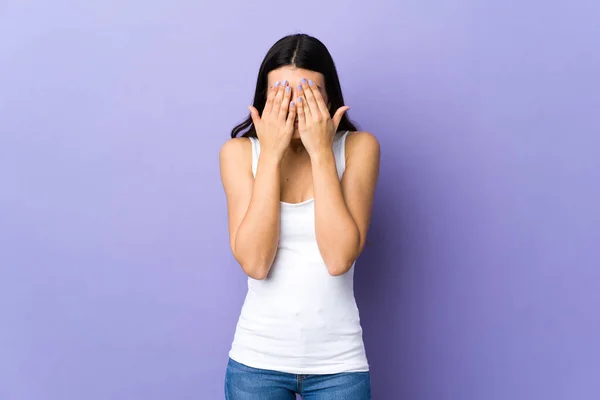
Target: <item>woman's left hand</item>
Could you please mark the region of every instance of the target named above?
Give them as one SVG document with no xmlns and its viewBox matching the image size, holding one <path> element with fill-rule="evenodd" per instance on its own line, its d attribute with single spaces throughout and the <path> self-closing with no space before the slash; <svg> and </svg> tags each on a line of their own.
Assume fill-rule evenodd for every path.
<svg viewBox="0 0 600 400">
<path fill-rule="evenodd" d="M 323 98 L 318 88 L 313 81 L 307 81 L 303 79 L 298 87 L 299 91 L 299 97 L 296 104 L 298 119 L 298 128 L 302 142 L 308 153 L 311 158 L 323 150 L 332 150 L 333 139 L 344 113 L 351 107 L 343 106 L 337 110 L 332 118 Z"/>
</svg>

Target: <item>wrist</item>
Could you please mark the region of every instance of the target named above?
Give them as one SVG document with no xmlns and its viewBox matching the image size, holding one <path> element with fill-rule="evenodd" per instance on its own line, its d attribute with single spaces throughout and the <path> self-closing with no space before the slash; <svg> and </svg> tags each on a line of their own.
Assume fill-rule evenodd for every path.
<svg viewBox="0 0 600 400">
<path fill-rule="evenodd" d="M 283 158 L 282 155 L 274 151 L 261 151 L 259 157 L 258 162 L 261 164 L 265 164 L 274 167 L 279 167 Z"/>
<path fill-rule="evenodd" d="M 318 166 L 322 164 L 326 164 L 330 162 L 335 162 L 335 157 L 332 148 L 322 148 L 318 149 L 310 154 L 311 162 L 314 166 Z"/>
</svg>

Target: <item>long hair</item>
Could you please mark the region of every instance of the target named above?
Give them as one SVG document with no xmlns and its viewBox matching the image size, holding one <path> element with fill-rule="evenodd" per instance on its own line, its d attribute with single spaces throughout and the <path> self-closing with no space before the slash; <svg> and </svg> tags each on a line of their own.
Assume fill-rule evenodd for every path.
<svg viewBox="0 0 600 400">
<path fill-rule="evenodd" d="M 345 105 L 337 72 L 334 62 L 326 46 L 316 38 L 305 34 L 296 34 L 286 36 L 276 42 L 268 51 L 259 69 L 253 105 L 261 116 L 265 106 L 267 91 L 268 73 L 283 66 L 292 66 L 321 73 L 324 77 L 326 91 L 330 107 L 330 114 L 335 112 L 339 107 Z M 250 114 L 246 119 L 232 129 L 231 137 L 235 138 L 239 136 L 246 137 L 258 137 Z M 338 130 L 349 130 L 354 131 L 358 130 L 354 123 L 347 117 L 345 112 L 339 124 Z"/>
</svg>

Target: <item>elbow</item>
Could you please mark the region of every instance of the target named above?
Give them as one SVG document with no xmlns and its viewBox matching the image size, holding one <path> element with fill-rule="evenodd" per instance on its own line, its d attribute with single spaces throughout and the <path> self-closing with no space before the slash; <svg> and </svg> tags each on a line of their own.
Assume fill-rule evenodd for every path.
<svg viewBox="0 0 600 400">
<path fill-rule="evenodd" d="M 241 267 L 248 277 L 257 280 L 263 280 L 267 278 L 270 268 L 271 263 L 263 262 L 240 262 Z"/>
<path fill-rule="evenodd" d="M 342 252 L 322 254 L 324 262 L 327 268 L 328 272 L 331 276 L 340 276 L 345 274 L 351 269 L 359 255 L 360 251 L 359 243 L 357 243 L 356 248 Z"/>
<path fill-rule="evenodd" d="M 262 280 L 266 279 L 270 270 L 274 257 L 270 255 L 244 254 L 241 254 L 233 250 L 234 257 L 246 275 L 251 278 L 257 280 Z"/>
<path fill-rule="evenodd" d="M 255 280 L 263 280 L 267 278 L 268 274 L 268 268 L 262 267 L 258 267 L 260 268 L 243 268 L 245 272 L 248 276 L 249 277 Z"/>
<path fill-rule="evenodd" d="M 352 267 L 354 263 L 354 259 L 349 260 L 344 260 L 333 262 L 326 263 L 327 269 L 329 274 L 334 277 L 343 275 L 349 271 Z"/>
</svg>

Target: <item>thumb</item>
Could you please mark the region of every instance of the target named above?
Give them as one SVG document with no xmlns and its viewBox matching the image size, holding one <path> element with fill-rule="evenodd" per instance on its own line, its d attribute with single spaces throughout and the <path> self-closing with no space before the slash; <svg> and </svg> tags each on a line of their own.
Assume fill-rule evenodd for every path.
<svg viewBox="0 0 600 400">
<path fill-rule="evenodd" d="M 248 106 L 248 110 L 249 108 L 251 118 L 255 126 L 260 122 L 260 118 L 258 110 L 254 107 L 252 106 Z"/>
<path fill-rule="evenodd" d="M 336 132 L 338 127 L 345 112 L 349 110 L 351 108 L 348 106 L 342 106 L 337 110 L 332 119 Z"/>
</svg>

